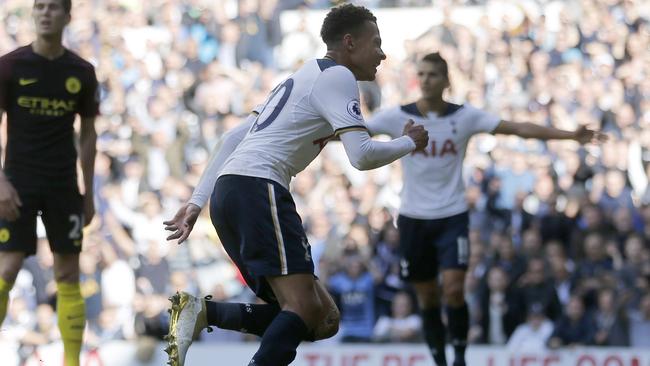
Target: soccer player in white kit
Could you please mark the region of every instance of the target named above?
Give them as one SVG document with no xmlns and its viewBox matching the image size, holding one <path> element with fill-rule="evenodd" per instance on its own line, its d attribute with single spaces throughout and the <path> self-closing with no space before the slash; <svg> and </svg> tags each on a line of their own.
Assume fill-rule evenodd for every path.
<svg viewBox="0 0 650 366">
<path fill-rule="evenodd" d="M 360 108 L 357 80 L 374 80 L 377 66 L 385 59 L 375 17 L 366 8 L 348 5 L 331 9 L 324 21 L 320 34 L 328 48 L 325 58 L 309 61 L 275 88 L 265 102 L 246 122 L 225 136 L 221 146 L 210 162 L 189 202 L 181 208 L 172 220 L 165 222 L 166 229 L 174 232 L 168 239 L 178 239 L 180 244 L 186 239 L 211 191 L 210 212 L 212 221 L 225 249 L 242 274 L 248 285 L 266 304 L 219 303 L 197 298 L 185 293 L 178 293 L 171 298 L 172 304 L 168 351 L 171 365 L 183 365 L 189 345 L 202 329 L 212 325 L 262 336 L 260 348 L 248 365 L 263 366 L 283 366 L 293 362 L 300 341 L 324 339 L 333 336 L 338 330 L 339 313 L 334 302 L 323 286 L 315 277 L 309 244 L 289 190 L 290 179 L 305 168 L 319 153 L 328 139 L 339 137 L 353 166 L 362 170 L 380 167 L 427 145 L 429 136 L 422 126 L 414 126 L 413 122 L 395 121 L 404 127 L 402 135 L 389 142 L 373 141 L 369 136 Z"/>
<path fill-rule="evenodd" d="M 443 92 L 449 85 L 447 62 L 437 53 L 427 54 L 419 63 L 417 74 L 422 94 L 421 98 L 413 103 L 380 111 L 369 120 L 367 125 L 372 135 L 385 134 L 394 137 L 400 135 L 403 125 L 395 122 L 410 119 L 421 125 L 430 133 L 431 139 L 427 148 L 417 151 L 402 159 L 403 183 L 398 221 L 400 236 L 400 248 L 402 253 L 401 274 L 415 288 L 423 321 L 423 334 L 437 366 L 446 366 L 445 345 L 446 329 L 441 320 L 438 275 L 439 268 L 442 276 L 442 298 L 446 306 L 450 339 L 455 353 L 453 366 L 464 366 L 469 317 L 464 295 L 464 282 L 469 256 L 468 229 L 469 222 L 464 183 L 462 179 L 462 165 L 469 139 L 475 134 L 483 132 L 498 134 L 516 135 L 524 138 L 551 139 L 573 139 L 583 144 L 603 137 L 598 133 L 583 127 L 575 131 L 565 131 L 529 123 L 516 123 L 502 120 L 496 116 L 467 105 L 456 105 L 443 100 Z"/>
</svg>

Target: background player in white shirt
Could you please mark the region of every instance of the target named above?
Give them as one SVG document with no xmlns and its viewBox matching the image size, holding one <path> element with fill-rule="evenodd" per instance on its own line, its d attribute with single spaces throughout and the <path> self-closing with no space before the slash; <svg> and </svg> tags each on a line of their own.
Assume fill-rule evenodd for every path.
<svg viewBox="0 0 650 366">
<path fill-rule="evenodd" d="M 372 135 L 385 134 L 396 137 L 404 126 L 399 122 L 410 118 L 430 132 L 431 139 L 427 148 L 415 152 L 401 160 L 403 172 L 403 185 L 398 222 L 402 255 L 402 276 L 415 287 L 422 315 L 424 335 L 436 364 L 447 366 L 444 350 L 446 330 L 441 320 L 440 307 L 440 292 L 438 282 L 438 268 L 442 271 L 442 298 L 446 306 L 450 338 L 455 350 L 454 366 L 464 366 L 469 317 L 464 295 L 464 281 L 469 256 L 467 204 L 465 200 L 465 189 L 462 177 L 462 166 L 468 141 L 474 134 L 485 132 L 496 134 L 516 135 L 524 138 L 551 139 L 572 139 L 584 144 L 604 136 L 583 126 L 575 131 L 566 131 L 529 123 L 516 123 L 502 120 L 498 117 L 467 105 L 457 105 L 446 102 L 443 98 L 443 92 L 449 85 L 447 62 L 437 52 L 424 56 L 418 66 L 418 74 L 422 96 L 414 103 L 387 109 L 376 114 L 367 124 Z"/>
<path fill-rule="evenodd" d="M 374 141 L 370 138 L 360 110 L 357 80 L 374 80 L 377 66 L 385 59 L 375 17 L 366 8 L 349 5 L 331 9 L 324 22 L 320 33 L 328 48 L 325 58 L 306 62 L 301 68 L 275 88 L 265 102 L 245 123 L 226 136 L 220 149 L 213 157 L 190 201 L 169 221 L 165 222 L 166 229 L 174 232 L 168 239 L 186 240 L 211 190 L 211 218 L 225 249 L 252 290 L 268 304 L 260 305 L 210 302 L 185 293 L 173 295 L 168 351 L 172 365 L 182 365 L 192 338 L 209 325 L 256 334 L 262 337 L 261 344 L 250 365 L 273 366 L 287 365 L 295 358 L 297 345 L 302 341 L 329 338 L 337 332 L 339 319 L 338 309 L 324 287 L 314 276 L 314 267 L 308 242 L 289 190 L 290 179 L 305 168 L 318 154 L 329 138 L 339 137 L 352 164 L 359 169 L 372 169 L 389 163 L 427 145 L 429 136 L 422 126 L 414 126 L 412 121 L 395 122 L 404 126 L 402 135 L 389 142 Z"/>
</svg>

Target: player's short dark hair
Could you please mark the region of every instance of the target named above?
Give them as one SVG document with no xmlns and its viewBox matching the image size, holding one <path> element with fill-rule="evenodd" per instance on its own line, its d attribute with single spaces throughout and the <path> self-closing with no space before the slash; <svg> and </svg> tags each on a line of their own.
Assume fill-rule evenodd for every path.
<svg viewBox="0 0 650 366">
<path fill-rule="evenodd" d="M 429 62 L 438 65 L 441 69 L 441 70 L 448 80 L 449 76 L 448 73 L 448 65 L 446 61 L 438 52 L 433 52 L 435 53 L 430 53 L 426 55 L 422 58 L 422 61 L 427 62 Z"/>
<path fill-rule="evenodd" d="M 71 5 L 72 0 L 60 0 L 62 6 L 65 12 L 65 13 L 70 14 L 71 12 L 72 3 Z M 34 2 L 35 4 L 36 0 Z"/>
<path fill-rule="evenodd" d="M 362 6 L 357 6 L 350 4 L 345 4 L 331 9 L 324 19 L 320 33 L 322 39 L 329 49 L 334 43 L 338 41 L 346 34 L 351 34 L 356 35 L 367 20 L 376 24 L 377 19 L 370 10 Z"/>
</svg>

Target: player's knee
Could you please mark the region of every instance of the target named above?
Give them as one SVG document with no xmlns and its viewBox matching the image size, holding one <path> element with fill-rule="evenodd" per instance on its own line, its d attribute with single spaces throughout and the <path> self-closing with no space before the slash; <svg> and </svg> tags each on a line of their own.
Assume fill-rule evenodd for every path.
<svg viewBox="0 0 650 366">
<path fill-rule="evenodd" d="M 421 309 L 427 309 L 440 306 L 440 299 L 439 292 L 436 286 L 422 286 L 417 289 L 417 294 L 418 304 Z"/>
<path fill-rule="evenodd" d="M 74 283 L 79 282 L 79 278 L 78 274 L 76 274 L 69 272 L 65 272 L 63 273 L 58 273 L 55 277 L 55 281 L 59 283 Z"/>
<path fill-rule="evenodd" d="M 320 320 L 318 316 L 323 313 L 323 306 L 320 300 L 317 296 L 306 296 L 298 298 L 283 306 L 283 310 L 291 311 L 299 315 L 309 329 L 316 329 L 319 324 Z"/>
<path fill-rule="evenodd" d="M 4 255 L 0 263 L 0 276 L 6 283 L 11 283 L 15 282 L 18 273 L 22 265 L 23 260 L 23 256 L 17 255 Z"/>
<path fill-rule="evenodd" d="M 419 306 L 423 309 L 427 309 L 440 306 L 440 301 L 438 297 L 430 296 L 426 296 L 428 297 L 419 298 L 418 301 Z"/>
<path fill-rule="evenodd" d="M 79 282 L 79 259 L 78 255 L 68 255 L 54 254 L 54 273 L 55 281 L 57 282 L 74 283 Z"/>
<path fill-rule="evenodd" d="M 340 321 L 340 313 L 337 307 L 335 306 L 329 309 L 327 314 L 320 324 L 315 328 L 314 333 L 314 340 L 321 340 L 330 338 L 337 334 L 339 329 Z"/>
<path fill-rule="evenodd" d="M 18 270 L 15 270 L 11 268 L 2 268 L 2 270 L 0 270 L 0 278 L 6 282 L 9 283 L 14 283 L 17 277 Z"/>
<path fill-rule="evenodd" d="M 20 267 L 16 268 L 12 268 L 7 267 L 0 269 L 0 278 L 2 278 L 5 282 L 10 283 L 11 283 L 15 282 L 17 275 L 18 271 Z"/>
<path fill-rule="evenodd" d="M 462 282 L 455 282 L 453 283 L 449 283 L 444 286 L 443 294 L 445 302 L 448 306 L 460 306 L 465 302 L 464 295 L 464 286 Z"/>
<path fill-rule="evenodd" d="M 54 273 L 55 281 L 61 283 L 61 282 L 70 283 L 74 283 L 79 282 L 79 271 L 77 267 L 67 268 L 62 266 L 58 268 L 55 268 Z"/>
</svg>

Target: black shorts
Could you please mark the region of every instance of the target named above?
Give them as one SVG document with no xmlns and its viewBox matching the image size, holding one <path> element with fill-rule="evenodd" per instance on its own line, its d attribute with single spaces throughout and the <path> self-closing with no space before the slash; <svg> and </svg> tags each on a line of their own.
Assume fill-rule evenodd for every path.
<svg viewBox="0 0 650 366">
<path fill-rule="evenodd" d="M 79 253 L 82 248 L 82 232 L 84 220 L 83 215 L 83 198 L 76 185 L 45 189 L 25 188 L 18 184 L 13 184 L 22 202 L 20 209 L 20 217 L 14 221 L 0 220 L 0 251 L 15 251 L 22 252 L 29 256 L 36 253 L 37 243 L 36 225 L 37 215 L 41 216 L 52 252 L 62 254 L 68 254 Z"/>
<path fill-rule="evenodd" d="M 465 212 L 460 214 L 445 218 L 429 220 L 415 219 L 400 215 L 398 219 L 398 226 L 400 237 L 400 248 L 402 256 L 401 267 L 401 276 L 410 281 L 424 281 L 437 278 L 439 269 L 459 269 L 466 270 L 469 257 L 468 229 L 469 225 L 469 214 Z"/>
<path fill-rule="evenodd" d="M 289 191 L 277 182 L 263 178 L 235 175 L 224 175 L 217 180 L 211 199 L 210 208 L 211 219 L 226 251 L 240 271 L 244 279 L 257 296 L 269 303 L 277 303 L 276 298 L 265 276 L 278 276 L 299 273 L 314 273 L 314 266 L 311 255 L 311 249 L 302 225 L 302 220 L 296 211 L 295 204 Z"/>
</svg>

